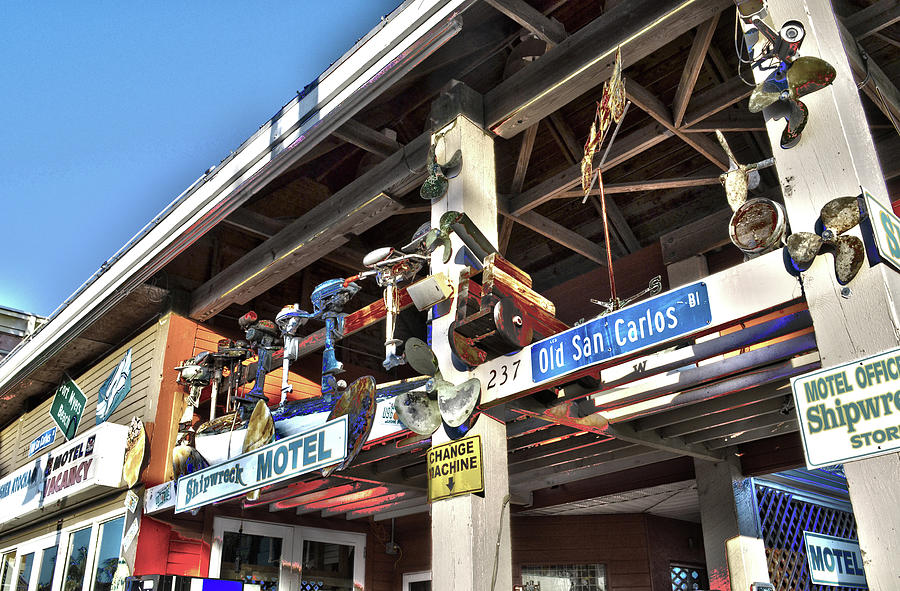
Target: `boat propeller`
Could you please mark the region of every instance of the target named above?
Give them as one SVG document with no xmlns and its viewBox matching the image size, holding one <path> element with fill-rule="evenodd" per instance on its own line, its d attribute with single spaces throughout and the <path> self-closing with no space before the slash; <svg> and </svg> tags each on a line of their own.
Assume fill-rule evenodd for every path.
<svg viewBox="0 0 900 591">
<path fill-rule="evenodd" d="M 410 337 L 405 346 L 405 354 L 408 364 L 421 374 L 432 376 L 424 390 L 401 393 L 395 401 L 395 408 L 399 419 L 416 434 L 430 436 L 442 423 L 448 436 L 452 439 L 457 439 L 465 435 L 474 425 L 477 418 L 475 410 L 481 396 L 481 384 L 477 378 L 470 378 L 457 386 L 443 379 L 439 370 L 437 360 L 429 346 L 420 339 Z"/>
<path fill-rule="evenodd" d="M 774 70 L 766 79 L 755 87 L 749 100 L 749 110 L 754 113 L 762 111 L 767 119 L 785 119 L 787 124 L 781 136 L 780 144 L 783 149 L 791 148 L 798 143 L 809 116 L 808 106 L 799 99 L 831 84 L 837 75 L 834 67 L 824 60 L 811 56 L 796 57 L 805 36 L 804 26 L 798 21 L 792 20 L 785 22 L 777 32 L 765 22 L 766 13 L 764 7 L 757 11 L 755 6 L 745 10 L 757 12 L 742 14 L 741 18 L 754 28 L 747 32 L 753 38 L 758 32 L 768 41 L 760 54 L 752 61 L 752 67 Z M 768 66 L 762 65 L 773 60 L 776 65 Z"/>
<path fill-rule="evenodd" d="M 346 415 L 348 419 L 347 452 L 345 459 L 339 463 L 328 466 L 322 469 L 322 474 L 327 477 L 335 471 L 349 466 L 361 450 L 371 431 L 375 418 L 377 404 L 376 399 L 376 386 L 375 379 L 371 376 L 364 376 L 351 383 L 343 392 L 332 409 L 327 419 L 329 421 Z"/>
<path fill-rule="evenodd" d="M 865 246 L 860 238 L 843 234 L 860 223 L 861 214 L 858 198 L 854 196 L 846 196 L 833 199 L 825 204 L 821 210 L 819 219 L 823 228 L 820 233 L 798 232 L 791 234 L 786 241 L 787 250 L 796 269 L 802 271 L 807 269 L 823 248 L 828 247 L 833 248 L 835 272 L 838 282 L 843 285 L 852 280 L 860 270 L 865 259 Z"/>
</svg>

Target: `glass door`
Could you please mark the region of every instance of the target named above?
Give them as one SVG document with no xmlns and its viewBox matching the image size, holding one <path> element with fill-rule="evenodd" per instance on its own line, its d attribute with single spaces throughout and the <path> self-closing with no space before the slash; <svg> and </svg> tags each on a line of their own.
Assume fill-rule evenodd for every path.
<svg viewBox="0 0 900 591">
<path fill-rule="evenodd" d="M 298 527 L 296 533 L 299 537 L 299 546 L 301 550 L 300 563 L 300 591 L 353 591 L 364 586 L 364 555 L 365 535 L 348 532 L 342 532 L 316 528 Z"/>
<path fill-rule="evenodd" d="M 259 584 L 261 591 L 292 591 L 296 589 L 296 570 L 293 558 L 294 531 L 291 527 L 225 518 L 216 518 L 214 525 L 214 538 L 210 564 L 210 576 L 226 579 L 240 580 L 246 583 Z"/>
</svg>

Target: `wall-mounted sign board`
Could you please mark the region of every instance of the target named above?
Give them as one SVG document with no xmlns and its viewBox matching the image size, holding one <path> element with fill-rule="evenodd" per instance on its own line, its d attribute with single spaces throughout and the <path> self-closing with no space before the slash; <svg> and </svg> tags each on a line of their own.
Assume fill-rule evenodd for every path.
<svg viewBox="0 0 900 591">
<path fill-rule="evenodd" d="M 45 448 L 54 443 L 57 430 L 57 426 L 54 426 L 49 429 L 30 442 L 27 457 L 30 457 L 40 450 Z"/>
<path fill-rule="evenodd" d="M 814 468 L 885 454 L 900 449 L 900 347 L 876 355 L 792 378 L 791 384 L 798 415 L 807 467 Z"/>
<path fill-rule="evenodd" d="M 868 589 L 859 542 L 855 540 L 830 536 L 804 530 L 804 543 L 811 584 L 850 587 Z"/>
<path fill-rule="evenodd" d="M 348 419 L 345 415 L 305 432 L 282 439 L 227 461 L 181 477 L 177 480 L 176 513 L 187 511 L 212 503 L 243 494 L 262 487 L 284 481 L 339 462 L 346 458 Z"/>
<path fill-rule="evenodd" d="M 744 318 L 790 304 L 803 296 L 798 279 L 785 272 L 782 252 L 778 251 L 764 255 L 706 278 L 701 282 L 685 286 L 636 303 L 614 313 L 603 316 L 528 346 L 513 354 L 492 359 L 472 370 L 471 375 L 480 379 L 483 386 L 481 405 L 486 407 L 509 400 L 550 383 L 557 383 L 568 375 L 589 367 L 606 367 L 615 364 L 616 359 L 626 358 L 642 351 L 650 352 L 668 343 L 706 332 L 721 326 L 730 326 Z M 584 297 L 603 297 L 607 294 L 585 293 Z"/>
<path fill-rule="evenodd" d="M 50 414 L 67 440 L 71 440 L 76 434 L 87 400 L 84 394 L 77 385 L 69 376 L 65 375 L 62 382 L 56 391 L 50 410 Z"/>
<path fill-rule="evenodd" d="M 871 230 L 874 244 L 881 259 L 895 269 L 900 271 L 900 219 L 888 208 L 879 203 L 867 190 L 863 189 L 864 206 L 868 216 L 868 226 Z"/>
<path fill-rule="evenodd" d="M 432 502 L 442 499 L 466 494 L 482 492 L 484 488 L 481 440 L 479 435 L 473 435 L 432 447 L 427 454 L 428 486 L 428 501 Z"/>
</svg>

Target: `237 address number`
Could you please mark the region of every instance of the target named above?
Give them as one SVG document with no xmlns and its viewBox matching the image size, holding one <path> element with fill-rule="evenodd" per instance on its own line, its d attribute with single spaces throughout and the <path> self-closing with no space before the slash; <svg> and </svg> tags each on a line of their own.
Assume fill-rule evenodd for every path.
<svg viewBox="0 0 900 591">
<path fill-rule="evenodd" d="M 517 376 L 518 371 L 521 360 L 517 360 L 508 365 L 506 364 L 501 365 L 498 369 L 491 369 L 489 373 L 490 377 L 487 387 L 488 390 L 492 388 L 505 385 L 509 379 L 515 380 Z"/>
</svg>

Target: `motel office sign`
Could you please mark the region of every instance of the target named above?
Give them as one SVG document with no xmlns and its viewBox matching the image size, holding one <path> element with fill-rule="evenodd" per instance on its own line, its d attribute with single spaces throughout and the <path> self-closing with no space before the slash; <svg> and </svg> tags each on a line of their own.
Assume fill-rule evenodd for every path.
<svg viewBox="0 0 900 591">
<path fill-rule="evenodd" d="M 792 379 L 791 384 L 798 414 L 807 466 L 814 468 L 885 454 L 900 449 L 900 348 L 855 361 L 816 371 Z"/>
<path fill-rule="evenodd" d="M 202 506 L 246 493 L 262 487 L 280 482 L 343 461 L 347 453 L 348 417 L 344 415 L 321 426 L 277 441 L 229 460 L 179 478 L 177 484 L 176 513 L 197 509 Z"/>
</svg>

